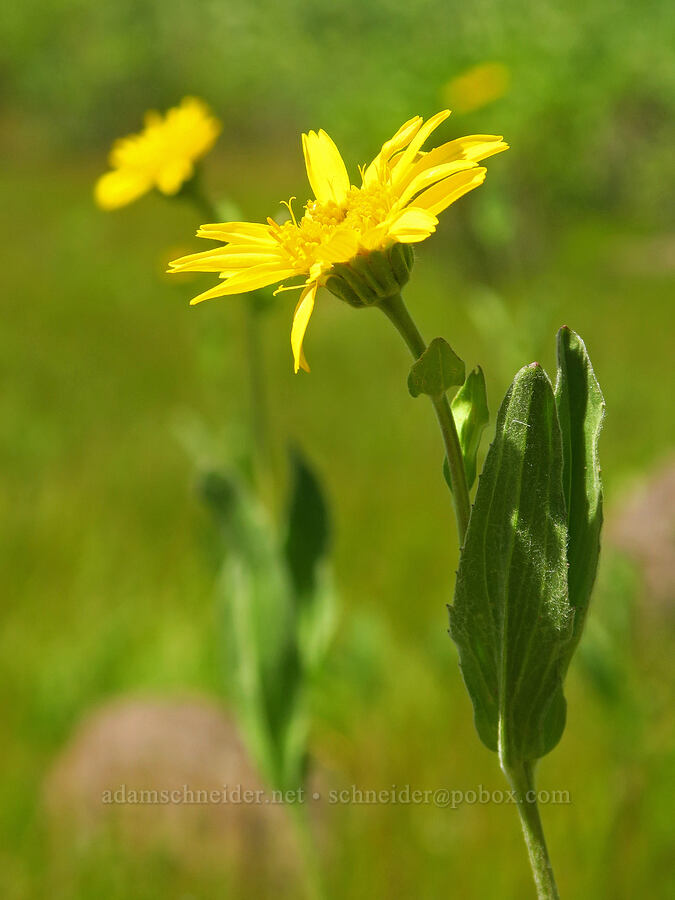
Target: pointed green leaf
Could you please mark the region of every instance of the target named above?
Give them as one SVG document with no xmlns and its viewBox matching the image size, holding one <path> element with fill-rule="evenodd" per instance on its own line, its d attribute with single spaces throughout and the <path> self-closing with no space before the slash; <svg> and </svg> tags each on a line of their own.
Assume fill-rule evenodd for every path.
<svg viewBox="0 0 675 900">
<path fill-rule="evenodd" d="M 328 559 L 330 540 L 330 519 L 328 505 L 319 480 L 299 448 L 295 447 L 291 453 L 291 486 L 287 517 L 287 530 L 283 551 L 293 588 L 297 614 L 297 642 L 303 668 L 307 676 L 316 671 L 323 662 L 333 637 L 336 624 L 336 599 Z"/>
<path fill-rule="evenodd" d="M 605 412 L 605 403 L 584 343 L 576 333 L 565 327 L 558 332 L 557 341 L 558 373 L 555 394 L 563 441 L 563 483 L 568 514 L 568 585 L 570 605 L 574 611 L 574 625 L 573 636 L 567 651 L 567 666 L 580 639 L 597 570 L 602 522 L 602 488 L 598 455 L 598 440 Z"/>
<path fill-rule="evenodd" d="M 295 639 L 291 599 L 283 570 L 275 566 L 273 557 L 267 564 L 259 565 L 267 551 L 254 563 L 251 558 L 234 551 L 226 556 L 219 582 L 229 663 L 232 667 L 237 710 L 249 748 L 269 783 L 278 789 L 295 788 L 301 784 L 306 752 L 307 718 L 304 702 L 300 663 Z"/>
<path fill-rule="evenodd" d="M 465 375 L 465 364 L 454 352 L 448 343 L 442 338 L 435 338 L 411 368 L 408 379 L 408 387 L 410 394 L 414 397 L 424 394 L 435 396 L 439 396 L 446 392 L 450 387 L 461 385 L 464 381 Z"/>
<path fill-rule="evenodd" d="M 479 483 L 459 567 L 454 602 L 450 610 L 450 632 L 458 647 L 463 676 L 473 703 L 477 730 L 486 747 L 499 752 L 502 765 L 540 758 L 557 744 L 565 725 L 565 702 L 562 690 L 562 657 L 572 626 L 567 599 L 566 558 L 566 514 L 562 485 L 562 446 L 554 396 L 548 376 L 537 363 L 519 371 L 499 410 L 495 440 L 490 447 Z"/>
<path fill-rule="evenodd" d="M 297 636 L 296 602 L 283 556 L 280 551 L 272 525 L 256 497 L 236 474 L 211 471 L 202 478 L 202 491 L 224 531 L 226 555 L 219 584 L 222 600 L 228 660 L 233 666 L 233 678 L 238 711 L 249 746 L 269 782 L 279 789 L 297 788 L 301 783 L 306 751 L 307 717 L 303 695 L 304 681 Z"/>
<path fill-rule="evenodd" d="M 469 375 L 460 389 L 452 400 L 451 407 L 462 452 L 468 488 L 471 489 L 476 477 L 477 456 L 482 434 L 489 421 L 489 414 L 484 376 L 479 365 Z M 443 470 L 446 481 L 452 490 L 449 468 L 446 457 L 443 466 Z"/>
<path fill-rule="evenodd" d="M 291 475 L 291 485 L 287 516 L 287 531 L 284 546 L 284 553 L 295 590 L 301 600 L 311 594 L 317 582 L 317 571 L 319 564 L 328 552 L 330 529 L 328 509 L 319 480 L 299 449 L 295 446 L 290 453 Z"/>
</svg>

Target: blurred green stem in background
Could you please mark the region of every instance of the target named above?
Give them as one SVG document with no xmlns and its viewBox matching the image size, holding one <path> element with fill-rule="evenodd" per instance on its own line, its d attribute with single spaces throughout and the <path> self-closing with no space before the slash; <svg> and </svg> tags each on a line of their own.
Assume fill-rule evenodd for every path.
<svg viewBox="0 0 675 900">
<path fill-rule="evenodd" d="M 261 348 L 260 329 L 260 318 L 263 312 L 263 307 L 260 294 L 255 291 L 242 298 L 245 320 L 244 330 L 248 373 L 250 413 L 250 426 L 254 458 L 253 470 L 254 478 L 262 486 L 266 486 L 272 470 L 272 463 L 267 414 L 267 404 Z M 222 217 L 215 206 L 205 193 L 198 170 L 194 177 L 184 184 L 181 195 L 195 207 L 208 223 L 218 223 Z"/>
<path fill-rule="evenodd" d="M 446 393 L 431 396 L 441 431 L 446 452 L 452 488 L 452 496 L 458 531 L 460 547 L 463 545 L 470 515 L 471 506 L 462 452 L 452 412 Z M 426 350 L 427 346 L 407 308 L 400 293 L 382 300 L 378 305 L 393 324 L 401 335 L 415 360 L 419 359 Z"/>
<path fill-rule="evenodd" d="M 310 818 L 308 814 L 308 802 L 303 803 L 295 802 L 286 805 L 294 824 L 297 842 L 299 847 L 305 875 L 308 900 L 323 900 L 326 896 L 316 843 L 312 831 Z"/>
<path fill-rule="evenodd" d="M 272 460 L 266 411 L 266 395 L 260 337 L 260 319 L 264 309 L 260 294 L 254 292 L 242 298 L 245 318 L 245 338 L 249 385 L 250 425 L 254 456 L 253 477 L 259 488 L 266 488 L 272 472 Z M 318 851 L 314 838 L 306 804 L 297 802 L 286 804 L 293 826 L 304 874 L 308 900 L 322 900 L 325 896 Z M 221 217 L 217 209 L 205 193 L 198 172 L 184 187 L 182 194 L 209 223 L 219 222 Z"/>
<path fill-rule="evenodd" d="M 267 414 L 267 400 L 261 346 L 261 336 L 260 319 L 263 313 L 260 297 L 256 292 L 242 298 L 245 318 L 246 345 L 248 369 L 251 424 L 252 435 L 259 464 L 264 472 L 271 472 L 271 447 L 269 437 Z"/>
</svg>

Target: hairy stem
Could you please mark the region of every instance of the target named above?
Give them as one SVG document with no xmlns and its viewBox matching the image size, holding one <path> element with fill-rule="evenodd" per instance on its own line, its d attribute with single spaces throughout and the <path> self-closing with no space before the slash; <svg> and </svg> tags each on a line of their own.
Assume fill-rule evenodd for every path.
<svg viewBox="0 0 675 900">
<path fill-rule="evenodd" d="M 462 453 L 454 420 L 447 396 L 444 394 L 431 397 L 442 435 L 449 468 L 453 503 L 460 542 L 463 545 L 469 519 L 471 507 Z M 404 340 L 415 360 L 423 354 L 427 347 L 400 294 L 385 298 L 378 306 L 388 317 Z"/>
<path fill-rule="evenodd" d="M 516 793 L 517 805 L 531 867 L 537 891 L 538 900 L 560 900 L 547 848 L 536 797 L 533 766 L 531 762 L 524 762 L 513 766 L 501 765 L 504 773 Z"/>
</svg>

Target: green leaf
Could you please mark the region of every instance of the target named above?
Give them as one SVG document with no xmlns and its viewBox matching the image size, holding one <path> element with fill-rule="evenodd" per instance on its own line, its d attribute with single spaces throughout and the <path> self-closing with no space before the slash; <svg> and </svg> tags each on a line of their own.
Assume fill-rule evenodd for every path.
<svg viewBox="0 0 675 900">
<path fill-rule="evenodd" d="M 452 400 L 451 408 L 457 431 L 462 452 L 468 488 L 471 489 L 476 477 L 477 455 L 483 432 L 489 421 L 489 414 L 484 376 L 479 365 L 469 375 L 460 389 Z M 444 476 L 451 490 L 452 488 L 448 464 L 446 456 L 443 466 Z"/>
<path fill-rule="evenodd" d="M 287 516 L 287 530 L 284 546 L 284 553 L 295 590 L 301 600 L 311 595 L 317 583 L 317 573 L 320 562 L 328 552 L 330 536 L 330 528 L 328 508 L 319 480 L 298 448 L 294 447 L 290 454 L 291 476 L 291 485 Z"/>
<path fill-rule="evenodd" d="M 273 527 L 257 498 L 234 473 L 209 472 L 202 480 L 203 493 L 225 530 L 226 554 L 219 583 L 229 661 L 232 665 L 237 707 L 248 744 L 269 783 L 278 789 L 296 788 L 302 784 L 306 753 L 307 721 L 303 669 L 298 648 L 296 602 L 283 555 L 280 551 Z"/>
<path fill-rule="evenodd" d="M 408 387 L 410 394 L 414 397 L 424 394 L 432 396 L 439 396 L 443 394 L 451 387 L 460 385 L 464 382 L 465 374 L 465 364 L 454 352 L 448 343 L 442 338 L 435 338 L 411 368 L 408 379 Z"/>
<path fill-rule="evenodd" d="M 291 471 L 291 486 L 287 517 L 287 530 L 283 551 L 294 592 L 297 612 L 297 642 L 304 672 L 310 674 L 317 670 L 324 660 L 334 634 L 336 623 L 336 599 L 327 558 L 330 546 L 330 519 L 328 506 L 320 482 L 299 448 L 295 447 L 290 453 Z"/>
<path fill-rule="evenodd" d="M 576 333 L 565 327 L 559 330 L 557 337 L 558 372 L 555 393 L 563 441 L 563 479 L 568 521 L 568 585 L 570 605 L 574 611 L 574 623 L 573 636 L 568 647 L 566 665 L 568 665 L 581 636 L 597 569 L 602 521 L 602 488 L 598 455 L 598 440 L 605 412 L 605 403 L 584 343 Z"/>
<path fill-rule="evenodd" d="M 459 567 L 454 602 L 450 610 L 450 632 L 458 647 L 463 676 L 473 703 L 477 731 L 488 748 L 499 753 L 502 766 L 538 758 L 549 752 L 559 740 L 565 724 L 565 702 L 562 689 L 563 653 L 571 632 L 571 616 L 567 600 L 566 512 L 562 486 L 562 446 L 554 396 L 548 376 L 537 363 L 518 372 L 499 410 L 495 441 L 491 444 L 479 483 Z"/>
<path fill-rule="evenodd" d="M 307 695 L 310 680 L 324 661 L 335 630 L 336 616 L 335 596 L 326 557 L 329 545 L 329 514 L 319 482 L 298 449 L 291 453 L 292 474 L 285 540 L 281 542 L 262 505 L 245 481 L 232 472 L 209 471 L 201 480 L 201 492 L 224 530 L 226 555 L 219 584 L 224 616 L 224 631 L 239 715 L 249 747 L 270 784 L 279 789 L 293 789 L 302 785 L 307 755 L 308 716 Z"/>
</svg>

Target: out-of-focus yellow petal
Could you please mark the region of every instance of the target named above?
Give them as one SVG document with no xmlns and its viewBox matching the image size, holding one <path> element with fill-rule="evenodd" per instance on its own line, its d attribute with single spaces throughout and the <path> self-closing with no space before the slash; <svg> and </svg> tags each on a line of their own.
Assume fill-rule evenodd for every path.
<svg viewBox="0 0 675 900">
<path fill-rule="evenodd" d="M 415 205 L 421 207 L 436 216 L 451 204 L 468 192 L 482 184 L 485 178 L 487 170 L 483 167 L 479 167 L 450 176 L 422 193 L 415 200 Z"/>
<path fill-rule="evenodd" d="M 126 170 L 115 170 L 102 175 L 96 183 L 94 192 L 96 202 L 103 210 L 113 210 L 124 206 L 132 202 L 151 189 L 152 183 L 145 174 Z"/>
<path fill-rule="evenodd" d="M 165 195 L 174 195 L 194 173 L 194 163 L 210 149 L 221 129 L 220 123 L 210 114 L 207 105 L 195 98 L 185 98 L 180 105 L 169 110 L 164 117 L 152 110 L 146 114 L 143 132 L 118 139 L 114 144 L 109 157 L 112 172 L 103 177 L 95 189 L 96 201 L 105 209 L 113 209 L 130 202 L 154 186 Z"/>
<path fill-rule="evenodd" d="M 154 128 L 162 125 L 162 115 L 158 111 L 154 110 L 149 110 L 145 113 L 144 120 L 144 125 L 146 129 Z"/>
<path fill-rule="evenodd" d="M 309 367 L 306 361 L 303 350 L 303 342 L 305 334 L 314 306 L 315 298 L 318 286 L 316 282 L 312 282 L 304 288 L 295 310 L 293 320 L 291 332 L 291 344 L 294 362 L 294 369 L 296 373 L 302 368 L 309 373 Z"/>
<path fill-rule="evenodd" d="M 174 195 L 179 191 L 183 183 L 189 179 L 194 174 L 194 168 L 193 163 L 188 159 L 182 158 L 169 161 L 161 167 L 157 174 L 156 179 L 157 188 L 166 195 Z"/>
<path fill-rule="evenodd" d="M 316 199 L 323 203 L 327 202 L 342 203 L 350 187 L 350 180 L 344 162 L 336 145 L 325 131 L 321 130 L 317 133 L 313 131 L 302 135 L 302 142 L 308 178 Z"/>
<path fill-rule="evenodd" d="M 503 63 L 495 62 L 485 62 L 470 68 L 448 82 L 443 90 L 443 99 L 458 112 L 465 113 L 474 111 L 502 97 L 508 90 L 510 83 L 510 71 Z"/>
</svg>

